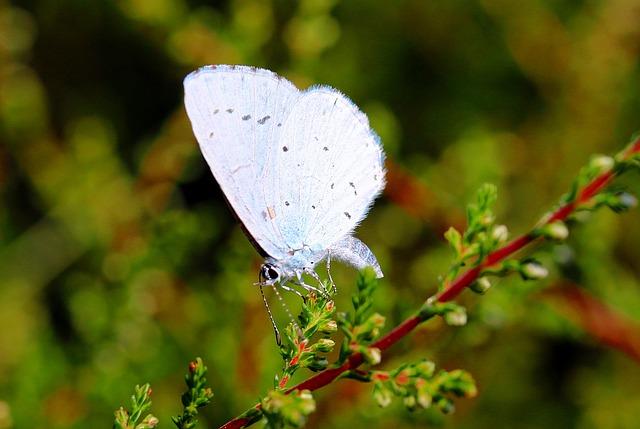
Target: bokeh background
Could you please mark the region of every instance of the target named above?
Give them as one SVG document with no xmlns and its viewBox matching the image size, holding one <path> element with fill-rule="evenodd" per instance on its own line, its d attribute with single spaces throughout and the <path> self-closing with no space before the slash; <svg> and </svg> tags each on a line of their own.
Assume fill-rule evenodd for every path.
<svg viewBox="0 0 640 429">
<path fill-rule="evenodd" d="M 449 224 L 464 227 L 464 207 L 482 182 L 499 186 L 498 217 L 513 233 L 524 232 L 554 203 L 592 153 L 615 153 L 640 126 L 640 3 L 636 0 L 403 0 L 399 1 L 277 0 L 95 0 L 0 0 L 0 428 L 65 428 L 110 427 L 114 408 L 127 403 L 135 383 L 152 383 L 154 410 L 164 428 L 172 427 L 168 416 L 179 413 L 182 378 L 190 359 L 200 355 L 209 367 L 215 402 L 203 411 L 200 427 L 215 427 L 254 403 L 271 385 L 281 363 L 258 291 L 251 286 L 261 261 L 235 222 L 197 148 L 183 108 L 182 77 L 200 65 L 220 63 L 252 64 L 273 69 L 302 87 L 321 82 L 339 88 L 362 107 L 381 136 L 389 159 L 389 186 L 357 233 L 375 251 L 386 273 L 377 296 L 378 311 L 388 316 L 388 325 L 398 323 L 432 293 L 452 257 L 441 236 Z M 602 210 L 575 229 L 567 245 L 535 249 L 552 271 L 549 280 L 530 284 L 516 278 L 503 279 L 485 296 L 463 295 L 471 319 L 465 328 L 448 328 L 433 320 L 389 352 L 384 368 L 428 357 L 444 368 L 467 368 L 477 379 L 480 396 L 458 402 L 455 415 L 443 417 L 436 412 L 406 412 L 399 403 L 381 411 L 373 402 L 369 386 L 343 380 L 317 393 L 318 408 L 308 427 L 395 428 L 424 427 L 471 428 L 637 428 L 640 405 L 640 261 L 640 214 L 637 210 L 620 216 Z M 356 273 L 336 265 L 340 308 L 347 309 Z M 640 176 L 635 172 L 618 183 L 640 192 Z M 276 304 L 274 310 L 281 324 L 287 318 Z"/>
</svg>

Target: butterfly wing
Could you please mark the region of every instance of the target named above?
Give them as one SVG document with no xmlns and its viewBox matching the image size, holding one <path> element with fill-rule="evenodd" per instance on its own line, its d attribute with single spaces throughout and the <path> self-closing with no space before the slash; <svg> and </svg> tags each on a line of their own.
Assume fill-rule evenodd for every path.
<svg viewBox="0 0 640 429">
<path fill-rule="evenodd" d="M 326 250 L 352 232 L 359 222 L 363 220 L 375 199 L 385 186 L 384 154 L 378 137 L 371 129 L 367 118 L 349 99 L 338 91 L 329 87 L 317 86 L 302 92 L 284 123 L 275 154 L 275 165 L 280 174 L 273 175 L 270 200 L 276 201 L 276 209 L 281 215 L 275 220 L 288 247 L 298 249 L 306 245 L 318 250 Z"/>
<path fill-rule="evenodd" d="M 281 140 L 282 124 L 301 94 L 296 87 L 286 80 L 267 70 L 242 66 L 206 66 L 188 75 L 184 80 L 186 109 L 203 155 L 231 207 L 260 253 L 278 258 L 284 255 L 282 235 L 274 221 L 279 211 L 268 198 L 270 178 L 274 173 L 273 165 L 276 161 L 274 147 Z"/>
</svg>

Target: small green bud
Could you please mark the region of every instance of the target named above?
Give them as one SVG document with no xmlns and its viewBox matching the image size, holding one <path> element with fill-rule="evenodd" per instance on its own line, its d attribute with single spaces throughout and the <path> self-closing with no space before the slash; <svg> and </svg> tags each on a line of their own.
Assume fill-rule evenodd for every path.
<svg viewBox="0 0 640 429">
<path fill-rule="evenodd" d="M 455 308 L 445 313 L 443 317 L 446 323 L 451 326 L 464 326 L 467 322 L 467 317 L 466 310 L 460 306 L 456 306 Z"/>
<path fill-rule="evenodd" d="M 440 409 L 442 413 L 447 414 L 451 414 L 455 409 L 453 402 L 449 399 L 444 397 L 442 397 L 436 402 L 436 406 Z"/>
<path fill-rule="evenodd" d="M 392 394 L 390 390 L 385 387 L 382 383 L 376 382 L 374 386 L 373 396 L 375 400 L 381 408 L 385 408 L 391 403 L 392 399 Z"/>
<path fill-rule="evenodd" d="M 378 313 L 374 313 L 369 319 L 372 324 L 377 328 L 381 328 L 385 326 L 386 318 Z"/>
<path fill-rule="evenodd" d="M 424 409 L 426 409 L 430 407 L 432 403 L 432 395 L 428 392 L 426 388 L 422 388 L 418 390 L 416 398 L 419 405 Z"/>
<path fill-rule="evenodd" d="M 306 366 L 311 370 L 317 372 L 317 371 L 321 371 L 327 368 L 328 366 L 328 360 L 324 357 L 316 357 L 310 361 Z"/>
<path fill-rule="evenodd" d="M 626 192 L 621 192 L 608 196 L 604 196 L 604 202 L 609 208 L 618 213 L 623 212 L 632 208 L 637 205 L 637 200 L 635 196 Z"/>
<path fill-rule="evenodd" d="M 480 294 L 484 294 L 491 286 L 491 284 L 490 280 L 486 277 L 480 277 L 474 282 L 470 285 L 470 289 L 475 292 Z"/>
<path fill-rule="evenodd" d="M 492 235 L 493 238 L 496 242 L 501 243 L 505 242 L 508 238 L 508 228 L 504 225 L 498 225 L 493 228 Z"/>
<path fill-rule="evenodd" d="M 422 377 L 427 378 L 432 377 L 435 371 L 435 363 L 427 360 L 424 360 L 415 365 L 416 372 Z"/>
<path fill-rule="evenodd" d="M 413 395 L 409 395 L 404 397 L 403 402 L 405 406 L 408 410 L 413 411 L 416 407 L 416 399 Z"/>
<path fill-rule="evenodd" d="M 621 205 L 628 209 L 632 208 L 637 206 L 638 202 L 637 198 L 633 195 L 629 193 L 625 192 L 623 192 L 618 195 Z"/>
<path fill-rule="evenodd" d="M 548 270 L 541 264 L 535 261 L 531 261 L 523 264 L 520 269 L 520 273 L 523 279 L 528 280 L 537 280 L 545 278 L 548 276 Z"/>
<path fill-rule="evenodd" d="M 115 411 L 115 423 L 119 425 L 119 427 L 125 428 L 128 426 L 129 416 L 128 412 L 122 407 L 119 408 L 119 409 Z"/>
<path fill-rule="evenodd" d="M 315 411 L 315 407 L 316 409 L 314 398 L 309 390 L 301 390 L 298 395 L 299 402 L 302 412 L 307 415 Z"/>
<path fill-rule="evenodd" d="M 482 226 L 487 227 L 488 227 L 493 224 L 495 220 L 495 216 L 491 213 L 487 213 L 480 217 L 479 222 Z"/>
<path fill-rule="evenodd" d="M 450 227 L 444 235 L 446 240 L 450 243 L 450 246 L 454 249 L 456 256 L 460 255 L 462 251 L 462 236 L 459 231 L 457 231 L 454 227 Z"/>
<path fill-rule="evenodd" d="M 152 415 L 147 415 L 143 421 L 138 425 L 134 428 L 137 429 L 152 429 L 156 427 L 159 423 L 159 419 Z"/>
<path fill-rule="evenodd" d="M 311 347 L 312 350 L 318 352 L 322 352 L 326 353 L 331 351 L 335 345 L 335 343 L 333 340 L 326 338 L 321 338 L 312 346 Z"/>
<path fill-rule="evenodd" d="M 330 334 L 336 332 L 338 328 L 337 324 L 335 320 L 330 320 L 320 325 L 319 329 L 322 333 L 326 334 Z"/>
</svg>

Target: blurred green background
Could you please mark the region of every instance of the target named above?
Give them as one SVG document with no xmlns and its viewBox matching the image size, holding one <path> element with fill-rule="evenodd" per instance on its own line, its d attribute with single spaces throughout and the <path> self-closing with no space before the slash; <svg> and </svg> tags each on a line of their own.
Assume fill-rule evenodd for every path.
<svg viewBox="0 0 640 429">
<path fill-rule="evenodd" d="M 197 148 L 182 105 L 182 77 L 200 65 L 220 63 L 252 64 L 275 70 L 301 87 L 316 83 L 330 84 L 348 94 L 367 114 L 382 139 L 389 159 L 390 184 L 357 233 L 377 254 L 386 275 L 378 293 L 378 311 L 388 316 L 388 327 L 400 321 L 431 294 L 452 257 L 441 236 L 448 224 L 464 227 L 463 209 L 481 183 L 488 181 L 499 186 L 498 216 L 514 233 L 523 232 L 562 194 L 591 153 L 615 153 L 640 126 L 640 3 L 636 0 L 403 0 L 399 1 L 275 0 L 120 0 L 116 1 L 0 0 L 0 429 L 110 427 L 114 408 L 126 404 L 136 383 L 152 383 L 154 410 L 164 428 L 172 427 L 168 416 L 179 413 L 183 374 L 190 359 L 200 355 L 209 367 L 215 402 L 203 411 L 200 427 L 215 427 L 254 403 L 270 386 L 281 364 L 255 282 L 260 259 L 235 222 Z M 637 210 L 620 216 L 602 210 L 573 231 L 567 247 L 537 247 L 553 274 L 543 283 L 526 283 L 516 278 L 503 280 L 484 297 L 465 294 L 461 301 L 469 306 L 470 322 L 465 328 L 446 328 L 434 320 L 389 352 L 384 368 L 428 357 L 444 368 L 466 368 L 477 378 L 479 398 L 458 401 L 456 414 L 444 418 L 436 412 L 406 412 L 399 403 L 381 411 L 374 405 L 369 386 L 343 380 L 317 393 L 318 408 L 308 427 L 395 428 L 424 427 L 471 428 L 638 428 L 640 369 L 638 361 L 598 340 L 597 330 L 635 347 L 640 323 L 639 257 L 640 215 Z M 611 326 L 610 313 L 591 312 L 592 325 L 583 323 L 585 312 L 564 292 L 568 281 L 627 323 L 623 336 Z M 335 266 L 339 308 L 346 309 L 356 274 L 352 269 Z M 622 180 L 631 190 L 640 191 L 637 172 Z M 287 322 L 281 308 L 273 306 L 280 323 Z"/>
</svg>

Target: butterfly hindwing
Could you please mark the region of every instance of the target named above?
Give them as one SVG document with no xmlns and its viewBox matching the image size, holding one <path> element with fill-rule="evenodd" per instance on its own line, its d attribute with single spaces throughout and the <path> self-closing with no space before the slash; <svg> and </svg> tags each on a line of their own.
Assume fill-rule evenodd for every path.
<svg viewBox="0 0 640 429">
<path fill-rule="evenodd" d="M 283 129 L 276 151 L 275 166 L 280 173 L 272 177 L 272 191 L 277 190 L 276 207 L 283 214 L 275 220 L 288 246 L 295 249 L 305 245 L 325 250 L 350 233 L 366 215 L 373 201 L 383 189 L 385 182 L 384 155 L 378 138 L 371 129 L 367 118 L 349 99 L 336 90 L 328 87 L 320 86 L 304 91 L 296 102 L 283 125 Z"/>
</svg>

